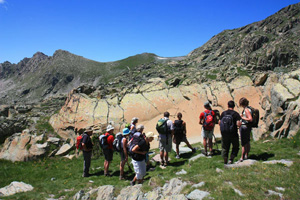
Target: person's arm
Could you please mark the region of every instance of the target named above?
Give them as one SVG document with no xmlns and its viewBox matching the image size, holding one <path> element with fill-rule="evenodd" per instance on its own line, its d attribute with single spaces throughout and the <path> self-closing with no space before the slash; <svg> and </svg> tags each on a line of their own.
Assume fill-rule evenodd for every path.
<svg viewBox="0 0 300 200">
<path fill-rule="evenodd" d="M 201 124 L 202 125 L 204 120 L 203 119 L 203 118 L 202 114 L 203 115 L 201 112 L 199 119 L 199 124 Z"/>
<path fill-rule="evenodd" d="M 186 135 L 187 133 L 186 126 L 186 122 L 183 122 L 182 126 L 183 124 L 183 130 Z"/>
<path fill-rule="evenodd" d="M 140 151 L 140 149 L 139 145 L 135 145 L 132 150 L 132 152 L 139 154 L 145 155 L 147 152 L 148 151 Z"/>
<path fill-rule="evenodd" d="M 127 145 L 127 139 L 125 138 L 123 138 L 123 150 L 125 157 L 126 162 L 128 159 Z"/>
<path fill-rule="evenodd" d="M 239 119 L 237 122 L 237 127 L 238 129 L 241 125 L 242 123 Z"/>
<path fill-rule="evenodd" d="M 246 117 L 243 117 L 241 114 L 241 118 L 246 121 L 251 122 L 252 122 L 253 118 L 252 120 L 252 116 L 248 108 L 246 109 L 245 110 Z"/>
</svg>

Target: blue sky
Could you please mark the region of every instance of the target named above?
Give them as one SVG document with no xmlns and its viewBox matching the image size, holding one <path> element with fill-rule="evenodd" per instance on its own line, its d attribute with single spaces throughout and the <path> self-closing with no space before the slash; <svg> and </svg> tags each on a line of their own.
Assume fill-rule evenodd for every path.
<svg viewBox="0 0 300 200">
<path fill-rule="evenodd" d="M 299 2 L 299 0 L 253 0 L 249 1 L 237 0 L 227 1 L 219 0 L 122 0 L 5 0 L 0 0 L 0 63 L 7 61 L 17 63 L 25 57 L 30 57 L 38 51 L 50 56 L 59 48 L 84 57 L 101 62 L 114 61 L 145 52 L 154 53 L 163 57 L 182 56 L 203 45 L 213 36 L 226 29 L 232 29 L 241 27 L 254 22 L 262 20 L 278 11 L 282 8 Z"/>
</svg>

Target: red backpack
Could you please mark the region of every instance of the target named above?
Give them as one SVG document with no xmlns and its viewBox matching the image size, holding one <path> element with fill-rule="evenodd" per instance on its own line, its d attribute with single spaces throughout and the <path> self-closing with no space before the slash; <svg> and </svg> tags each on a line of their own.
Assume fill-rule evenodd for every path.
<svg viewBox="0 0 300 200">
<path fill-rule="evenodd" d="M 82 137 L 82 135 L 78 135 L 80 136 L 77 136 L 76 141 L 76 149 L 78 149 L 82 150 L 83 148 L 82 147 L 82 143 L 81 145 L 82 141 L 81 143 Z"/>
<path fill-rule="evenodd" d="M 213 130 L 215 124 L 214 123 L 215 120 L 212 114 L 212 111 L 211 111 L 208 113 L 207 114 L 204 110 L 204 121 L 203 126 L 204 130 L 209 131 Z"/>
</svg>

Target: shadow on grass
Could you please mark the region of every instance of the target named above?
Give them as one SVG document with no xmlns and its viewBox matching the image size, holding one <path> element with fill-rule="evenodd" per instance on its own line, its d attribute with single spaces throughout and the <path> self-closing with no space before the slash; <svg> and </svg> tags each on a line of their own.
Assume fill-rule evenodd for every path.
<svg viewBox="0 0 300 200">
<path fill-rule="evenodd" d="M 258 155 L 250 155 L 249 158 L 250 159 L 258 160 L 265 161 L 269 159 L 270 158 L 275 156 L 276 155 L 272 153 L 268 153 L 264 152 L 265 153 L 262 153 Z"/>
</svg>

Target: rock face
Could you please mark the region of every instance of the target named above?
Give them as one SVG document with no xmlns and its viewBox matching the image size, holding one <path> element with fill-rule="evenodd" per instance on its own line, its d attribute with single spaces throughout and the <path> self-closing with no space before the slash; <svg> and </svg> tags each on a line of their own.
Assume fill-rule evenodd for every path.
<svg viewBox="0 0 300 200">
<path fill-rule="evenodd" d="M 187 123 L 187 134 L 190 140 L 196 142 L 201 140 L 201 126 L 198 124 L 200 112 L 204 111 L 203 104 L 206 101 L 211 101 L 213 109 L 217 109 L 221 112 L 227 109 L 227 101 L 234 100 L 237 106 L 235 110 L 241 113 L 242 109 L 238 106 L 238 102 L 241 97 L 245 97 L 250 101 L 250 105 L 260 110 L 260 119 L 259 128 L 253 128 L 254 139 L 258 139 L 266 132 L 270 130 L 275 137 L 289 136 L 289 133 L 295 134 L 299 127 L 299 112 L 300 104 L 298 87 L 294 84 L 300 85 L 299 80 L 294 78 L 299 76 L 300 70 L 283 75 L 274 73 L 269 74 L 264 84 L 256 87 L 250 77 L 246 76 L 240 76 L 228 83 L 215 81 L 200 84 L 184 85 L 177 87 L 168 87 L 163 79 L 158 78 L 149 80 L 144 85 L 134 88 L 131 93 L 127 93 L 123 96 L 99 98 L 93 98 L 93 92 L 90 96 L 80 93 L 71 92 L 65 104 L 58 114 L 53 115 L 50 120 L 50 123 L 60 136 L 65 138 L 75 138 L 74 130 L 79 130 L 89 126 L 100 127 L 105 128 L 109 122 L 113 123 L 117 130 L 123 128 L 124 124 L 131 121 L 133 117 L 139 117 L 139 124 L 145 124 L 145 131 L 151 131 L 156 132 L 155 125 L 158 119 L 162 117 L 163 112 L 168 111 L 171 113 L 170 119 L 175 120 L 178 112 L 183 113 L 183 118 Z M 218 124 L 215 129 L 215 136 L 220 136 Z"/>
</svg>

